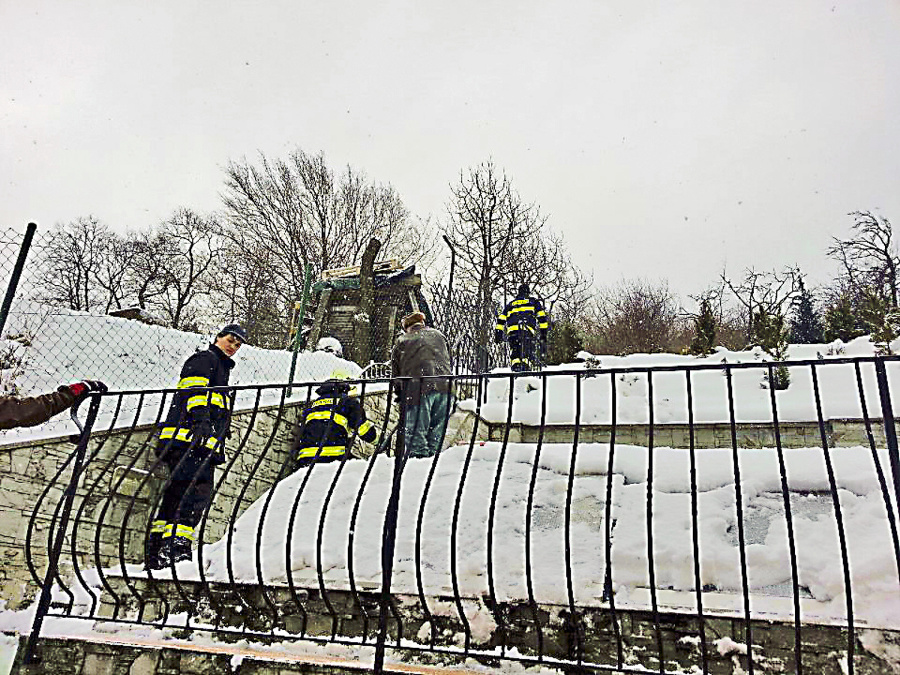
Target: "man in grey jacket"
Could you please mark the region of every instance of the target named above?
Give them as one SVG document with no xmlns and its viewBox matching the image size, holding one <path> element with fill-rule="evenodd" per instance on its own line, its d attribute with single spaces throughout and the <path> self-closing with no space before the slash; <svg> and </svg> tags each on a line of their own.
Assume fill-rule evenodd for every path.
<svg viewBox="0 0 900 675">
<path fill-rule="evenodd" d="M 392 351 L 392 376 L 397 377 L 409 377 L 414 379 L 401 383 L 402 400 L 405 407 L 404 439 L 407 457 L 432 457 L 441 449 L 452 404 L 450 380 L 451 368 L 447 339 L 439 330 L 425 326 L 425 316 L 420 312 L 414 312 L 403 318 L 402 325 L 405 333 L 398 338 Z"/>
</svg>

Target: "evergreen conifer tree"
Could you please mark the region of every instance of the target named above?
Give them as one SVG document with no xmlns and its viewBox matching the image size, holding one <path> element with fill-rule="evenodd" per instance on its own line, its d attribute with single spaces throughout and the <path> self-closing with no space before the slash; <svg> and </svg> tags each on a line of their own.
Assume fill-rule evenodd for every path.
<svg viewBox="0 0 900 675">
<path fill-rule="evenodd" d="M 708 296 L 701 299 L 699 314 L 694 319 L 694 335 L 690 343 L 689 352 L 694 355 L 706 355 L 712 353 L 716 345 L 717 324 Z"/>
<path fill-rule="evenodd" d="M 844 292 L 826 311 L 824 317 L 824 341 L 829 342 L 839 339 L 844 342 L 848 342 L 855 338 L 865 334 L 866 330 L 858 316 L 852 297 Z"/>
<path fill-rule="evenodd" d="M 861 320 L 865 325 L 876 348 L 876 354 L 883 355 L 892 355 L 891 342 L 900 337 L 900 310 L 892 306 L 889 299 L 875 288 L 869 287 L 864 290 L 859 312 Z"/>
<path fill-rule="evenodd" d="M 548 364 L 555 365 L 574 362 L 577 352 L 584 350 L 583 341 L 578 330 L 573 322 L 565 320 L 563 321 L 555 322 L 552 329 L 548 335 L 546 360 Z"/>
<path fill-rule="evenodd" d="M 755 312 L 753 326 L 754 332 L 753 343 L 758 345 L 776 361 L 783 361 L 787 358 L 788 346 L 788 330 L 783 316 L 776 311 L 771 311 L 761 308 Z M 777 390 L 786 390 L 790 383 L 790 375 L 787 366 L 780 365 L 774 369 L 774 376 L 769 384 Z"/>
<path fill-rule="evenodd" d="M 823 342 L 823 327 L 818 315 L 815 310 L 812 293 L 807 289 L 801 279 L 799 293 L 793 304 L 793 314 L 790 324 L 790 342 L 796 344 L 814 344 Z"/>
</svg>

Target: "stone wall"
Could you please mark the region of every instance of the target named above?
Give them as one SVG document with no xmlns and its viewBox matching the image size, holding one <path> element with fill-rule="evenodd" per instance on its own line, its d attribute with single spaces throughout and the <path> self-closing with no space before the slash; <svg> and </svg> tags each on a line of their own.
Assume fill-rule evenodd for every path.
<svg viewBox="0 0 900 675">
<path fill-rule="evenodd" d="M 390 597 L 388 621 L 388 648 L 404 645 L 390 654 L 411 672 L 437 672 L 434 666 L 459 666 L 468 658 L 497 669 L 508 658 L 522 657 L 558 660 L 545 666 L 571 672 L 593 672 L 620 666 L 641 672 L 701 672 L 705 651 L 706 671 L 714 675 L 731 675 L 748 670 L 745 621 L 737 618 L 696 615 L 619 609 L 614 612 L 604 604 L 577 607 L 521 602 L 492 603 L 488 597 L 461 598 L 458 603 L 451 597 L 420 597 L 394 594 Z M 378 593 L 329 590 L 325 596 L 317 589 L 295 589 L 242 585 L 227 587 L 185 582 L 177 591 L 172 582 L 157 582 L 151 592 L 164 600 L 170 612 L 190 614 L 196 624 L 216 625 L 216 646 L 189 645 L 192 630 L 175 629 L 172 639 L 181 641 L 180 649 L 167 649 L 166 641 L 158 640 L 152 650 L 102 644 L 106 636 L 116 635 L 116 624 L 102 621 L 96 625 L 96 643 L 44 639 L 40 645 L 43 664 L 64 664 L 69 670 L 43 665 L 13 671 L 33 675 L 48 673 L 119 673 L 131 675 L 167 675 L 173 672 L 206 674 L 307 672 L 300 656 L 295 664 L 269 663 L 265 670 L 265 646 L 276 642 L 286 655 L 294 644 L 302 652 L 303 640 L 339 642 L 363 638 L 371 647 L 377 638 L 380 597 Z M 799 651 L 803 672 L 830 675 L 845 673 L 848 638 L 846 626 L 802 625 Z M 796 673 L 795 633 L 792 621 L 751 621 L 754 669 L 761 673 Z M 900 633 L 857 627 L 854 636 L 854 667 L 859 675 L 892 672 L 891 655 L 900 645 Z M 219 650 L 246 657 L 234 671 Z M 156 622 L 162 602 L 155 602 L 142 619 Z M 365 669 L 372 652 L 366 652 L 352 669 Z M 130 606 L 120 618 L 133 618 L 135 608 Z M 115 637 L 127 644 L 128 633 Z M 139 591 L 150 597 L 151 591 L 142 587 Z M 147 580 L 137 582 L 137 586 L 150 586 Z"/>
<path fill-rule="evenodd" d="M 864 421 L 860 419 L 830 419 L 824 422 L 826 439 L 830 447 L 868 446 L 869 442 Z M 821 447 L 822 443 L 818 422 L 788 422 L 779 424 L 779 434 L 783 448 Z M 776 438 L 773 425 L 766 423 L 741 423 L 736 425 L 737 446 L 741 448 L 775 447 Z M 732 448 L 731 428 L 729 423 L 711 424 L 694 424 L 694 448 Z M 653 443 L 655 447 L 690 448 L 690 430 L 687 424 L 658 424 L 653 427 Z M 616 444 L 649 446 L 649 425 L 621 424 L 615 427 Z M 608 425 L 580 425 L 579 430 L 579 443 L 608 443 L 612 435 L 612 427 Z M 575 425 L 546 425 L 542 442 L 551 443 L 573 443 Z M 510 426 L 509 442 L 537 442 L 540 430 L 538 426 L 515 424 Z M 884 425 L 879 418 L 871 421 L 872 436 L 877 447 L 885 447 Z M 503 441 L 506 424 L 490 423 L 489 440 Z"/>
</svg>

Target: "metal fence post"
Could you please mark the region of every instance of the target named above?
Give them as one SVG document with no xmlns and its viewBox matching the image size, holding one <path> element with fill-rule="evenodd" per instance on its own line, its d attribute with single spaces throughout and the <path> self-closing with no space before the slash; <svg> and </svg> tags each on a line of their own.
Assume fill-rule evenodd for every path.
<svg viewBox="0 0 900 675">
<path fill-rule="evenodd" d="M 900 505 L 900 454 L 898 454 L 898 446 L 896 430 L 890 392 L 885 365 L 885 358 L 876 356 L 875 361 L 876 376 L 882 412 L 882 416 L 885 429 L 885 436 L 893 481 L 895 502 Z"/>
<path fill-rule="evenodd" d="M 305 267 L 304 278 L 304 284 L 300 307 L 298 313 L 297 326 L 288 381 L 288 386 L 286 390 L 286 398 L 292 395 L 292 385 L 295 373 L 297 358 L 302 336 L 302 326 L 309 294 L 311 277 L 312 266 L 308 263 Z"/>
<path fill-rule="evenodd" d="M 2 306 L 0 309 L 0 336 L 1 338 L 12 302 L 14 298 L 27 255 L 30 249 L 33 237 L 37 228 L 36 223 L 30 222 L 27 226 L 26 231 L 20 249 L 19 254 L 10 279 Z"/>
<path fill-rule="evenodd" d="M 65 541 L 67 527 L 85 458 L 87 446 L 99 408 L 101 399 L 99 395 L 92 395 L 87 418 L 75 451 L 75 459 L 70 480 L 63 496 L 64 501 L 53 547 L 49 553 L 48 564 L 31 632 L 28 638 L 23 659 L 24 664 L 36 663 L 40 660 L 36 653 L 37 643 L 42 625 L 49 608 L 52 597 L 53 578 L 57 575 L 59 561 Z"/>
<path fill-rule="evenodd" d="M 449 330 L 449 317 L 451 312 L 452 300 L 453 279 L 454 275 L 456 256 L 456 251 L 451 241 L 447 235 L 443 234 L 443 238 L 450 250 L 451 254 L 451 259 L 448 284 L 447 299 L 445 305 L 444 314 L 442 323 L 445 331 Z"/>
<path fill-rule="evenodd" d="M 395 453 L 392 487 L 384 521 L 382 543 L 382 589 L 379 612 L 379 625 L 373 669 L 374 674 L 379 674 L 383 672 L 385 645 L 387 638 L 387 619 L 391 598 L 391 586 L 393 562 L 394 557 L 401 485 L 401 480 L 406 458 L 405 442 Z M 402 415 L 398 427 L 398 434 L 403 432 L 404 419 Z M 405 395 L 402 404 L 405 408 Z"/>
</svg>

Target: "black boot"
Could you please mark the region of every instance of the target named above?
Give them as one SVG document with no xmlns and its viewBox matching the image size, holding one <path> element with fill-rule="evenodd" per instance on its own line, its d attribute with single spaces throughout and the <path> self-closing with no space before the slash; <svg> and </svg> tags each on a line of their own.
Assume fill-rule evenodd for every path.
<svg viewBox="0 0 900 675">
<path fill-rule="evenodd" d="M 163 543 L 163 536 L 167 522 L 161 520 L 157 520 L 152 523 L 150 532 L 145 542 L 145 566 L 151 570 L 160 570 L 163 566 L 160 560 L 160 554 Z"/>
<path fill-rule="evenodd" d="M 181 536 L 175 536 L 164 539 L 162 548 L 159 554 L 160 563 L 163 568 L 171 566 L 172 564 L 192 559 L 192 541 L 189 537 Z"/>
</svg>

